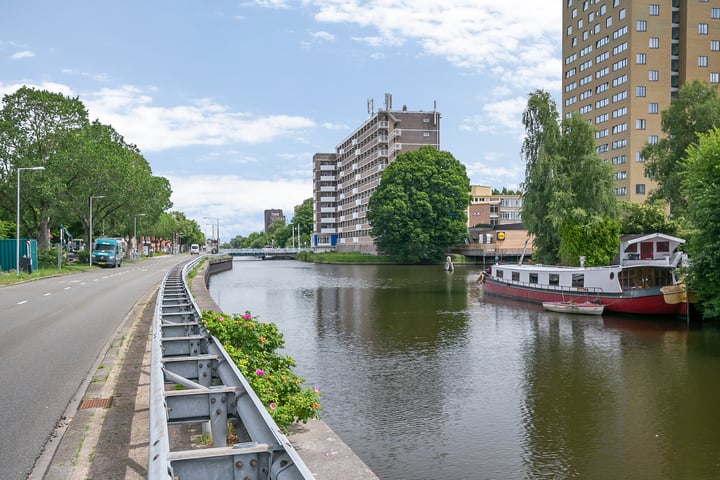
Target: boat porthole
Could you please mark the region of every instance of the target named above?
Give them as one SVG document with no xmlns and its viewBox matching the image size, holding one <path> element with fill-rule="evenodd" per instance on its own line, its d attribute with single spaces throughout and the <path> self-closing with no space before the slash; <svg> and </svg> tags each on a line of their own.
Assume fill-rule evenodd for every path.
<svg viewBox="0 0 720 480">
<path fill-rule="evenodd" d="M 613 280 L 614 278 L 614 272 L 610 272 L 610 280 Z"/>
</svg>

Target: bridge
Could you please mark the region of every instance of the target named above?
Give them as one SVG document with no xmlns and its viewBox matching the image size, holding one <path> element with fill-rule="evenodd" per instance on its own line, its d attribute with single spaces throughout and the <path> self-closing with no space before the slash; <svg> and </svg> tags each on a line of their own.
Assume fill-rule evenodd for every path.
<svg viewBox="0 0 720 480">
<path fill-rule="evenodd" d="M 232 256 L 249 256 L 261 258 L 264 260 L 279 259 L 296 259 L 299 252 L 306 251 L 310 252 L 313 250 L 309 248 L 258 248 L 232 249 L 223 248 L 220 253 Z"/>
</svg>

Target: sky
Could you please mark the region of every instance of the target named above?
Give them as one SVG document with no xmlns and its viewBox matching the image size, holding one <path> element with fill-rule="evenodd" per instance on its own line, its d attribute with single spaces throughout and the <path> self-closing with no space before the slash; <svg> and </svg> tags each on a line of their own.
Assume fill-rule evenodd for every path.
<svg viewBox="0 0 720 480">
<path fill-rule="evenodd" d="M 0 96 L 13 93 L 25 85 L 82 100 L 92 119 L 113 127 L 129 143 L 137 146 L 156 176 L 166 177 L 171 183 L 173 207 L 198 223 L 207 236 L 213 235 L 213 224 L 218 224 L 222 241 L 264 230 L 264 209 L 282 209 L 289 221 L 295 206 L 312 197 L 312 156 L 319 152 L 331 152 L 368 118 L 368 101 L 373 98 L 376 109 L 383 107 L 386 92 L 392 95 L 392 108 L 416 111 L 437 109 L 440 113 L 440 147 L 465 165 L 471 184 L 514 189 L 524 180 L 525 165 L 520 152 L 523 135 L 522 115 L 530 92 L 544 88 L 559 102 L 562 69 L 561 46 L 562 4 L 556 0 L 152 0 L 99 1 L 95 0 L 4 0 L 0 24 Z"/>
</svg>

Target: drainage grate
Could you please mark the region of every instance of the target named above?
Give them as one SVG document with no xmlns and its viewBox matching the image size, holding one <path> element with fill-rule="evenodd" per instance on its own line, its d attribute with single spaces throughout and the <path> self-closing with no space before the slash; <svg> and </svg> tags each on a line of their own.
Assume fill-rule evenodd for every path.
<svg viewBox="0 0 720 480">
<path fill-rule="evenodd" d="M 80 405 L 79 409 L 99 408 L 107 408 L 111 406 L 112 402 L 112 396 L 107 398 L 98 398 L 84 399 Z"/>
</svg>

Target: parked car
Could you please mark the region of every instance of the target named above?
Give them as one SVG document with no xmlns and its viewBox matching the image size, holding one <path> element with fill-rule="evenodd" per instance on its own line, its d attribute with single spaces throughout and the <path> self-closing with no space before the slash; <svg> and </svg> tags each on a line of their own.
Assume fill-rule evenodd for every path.
<svg viewBox="0 0 720 480">
<path fill-rule="evenodd" d="M 200 249 L 199 244 L 192 244 L 190 248 L 190 253 L 191 255 L 196 254 L 200 255 Z"/>
</svg>

